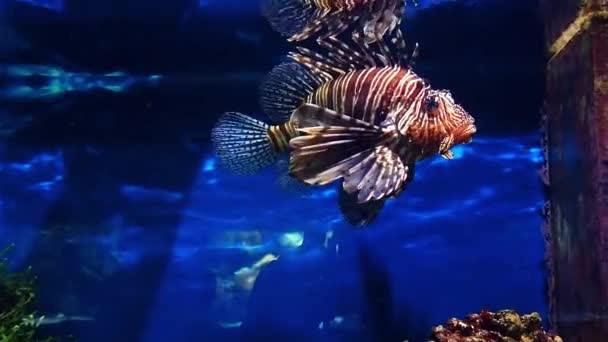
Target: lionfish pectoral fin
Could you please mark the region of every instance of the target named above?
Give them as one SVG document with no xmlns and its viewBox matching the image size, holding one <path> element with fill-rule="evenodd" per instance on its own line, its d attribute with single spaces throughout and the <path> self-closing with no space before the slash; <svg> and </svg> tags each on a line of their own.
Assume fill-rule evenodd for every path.
<svg viewBox="0 0 608 342">
<path fill-rule="evenodd" d="M 454 145 L 454 137 L 451 133 L 442 139 L 442 140 L 439 147 L 439 154 L 443 155 L 444 154 L 450 152 L 450 148 Z"/>
<path fill-rule="evenodd" d="M 348 173 L 345 177 L 343 185 L 345 191 L 349 193 L 357 193 L 357 197 L 358 203 L 365 203 L 375 200 L 380 200 L 396 196 L 405 186 L 410 181 L 410 170 L 413 174 L 413 169 L 403 163 L 400 157 L 388 147 L 380 145 L 376 147 L 370 152 L 368 156 L 356 165 L 350 168 Z"/>
<path fill-rule="evenodd" d="M 211 132 L 211 139 L 217 156 L 221 165 L 234 173 L 247 175 L 256 173 L 257 171 L 270 165 L 276 161 L 278 157 L 268 134 L 268 124 L 244 114 L 235 112 L 227 112 L 221 116 Z"/>
<path fill-rule="evenodd" d="M 363 227 L 368 225 L 376 219 L 383 208 L 385 203 L 385 199 L 379 200 L 373 200 L 362 204 L 358 202 L 356 194 L 350 194 L 344 190 L 343 186 L 340 186 L 340 189 L 338 199 L 339 208 L 345 221 L 355 227 Z"/>
<path fill-rule="evenodd" d="M 291 154 L 289 171 L 291 176 L 312 185 L 325 185 L 348 174 L 351 169 L 367 158 L 374 151 L 374 147 L 380 142 L 383 133 L 380 127 L 347 115 L 340 114 L 332 110 L 311 104 L 304 104 L 293 113 L 290 120 L 297 126 L 302 135 L 290 140 Z"/>
<path fill-rule="evenodd" d="M 453 160 L 454 158 L 453 152 L 450 150 L 448 150 L 443 152 L 439 155 L 445 159 L 449 160 Z"/>
</svg>

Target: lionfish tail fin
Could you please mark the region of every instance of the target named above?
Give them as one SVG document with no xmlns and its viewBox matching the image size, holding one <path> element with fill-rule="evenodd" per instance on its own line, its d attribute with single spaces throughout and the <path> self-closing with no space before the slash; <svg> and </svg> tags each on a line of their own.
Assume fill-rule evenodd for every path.
<svg viewBox="0 0 608 342">
<path fill-rule="evenodd" d="M 222 115 L 211 132 L 211 139 L 217 156 L 221 165 L 236 174 L 247 175 L 253 174 L 260 170 L 274 163 L 277 159 L 277 153 L 274 148 L 268 133 L 269 126 L 265 123 L 261 121 L 244 114 L 235 112 L 227 112 Z"/>
<path fill-rule="evenodd" d="M 309 24 L 317 19 L 320 13 L 318 9 L 311 4 L 310 0 L 261 0 L 261 13 L 268 21 L 273 30 L 285 37 L 291 37 L 302 32 Z"/>
<path fill-rule="evenodd" d="M 274 122 L 281 123 L 285 122 L 293 112 L 297 108 L 301 105 L 306 97 L 317 89 L 323 81 L 307 67 L 295 61 L 288 61 L 275 66 L 265 78 L 260 87 L 260 104 L 265 114 L 269 116 Z"/>
<path fill-rule="evenodd" d="M 291 152 L 290 165 L 290 174 L 296 178 L 311 185 L 325 185 L 347 175 L 350 169 L 356 166 L 367 158 L 382 136 L 381 128 L 372 124 L 341 114 L 329 109 L 310 104 L 305 104 L 298 108 L 291 117 L 291 121 L 298 127 L 301 135 L 290 141 Z"/>
<path fill-rule="evenodd" d="M 355 227 L 364 227 L 374 222 L 383 208 L 386 200 L 372 200 L 366 203 L 358 203 L 357 194 L 347 193 L 341 185 L 338 198 L 338 202 L 340 210 L 345 221 Z"/>
</svg>

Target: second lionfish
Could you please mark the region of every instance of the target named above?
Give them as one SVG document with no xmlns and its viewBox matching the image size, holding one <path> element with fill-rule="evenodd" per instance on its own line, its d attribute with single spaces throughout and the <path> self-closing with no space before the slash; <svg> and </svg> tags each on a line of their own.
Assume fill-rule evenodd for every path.
<svg viewBox="0 0 608 342">
<path fill-rule="evenodd" d="M 341 180 L 339 205 L 347 221 L 354 225 L 364 225 L 374 220 L 387 199 L 397 197 L 414 178 L 416 162 L 437 155 L 449 159 L 453 157 L 450 149 L 455 145 L 470 143 L 476 130 L 473 119 L 453 98 L 449 91 L 433 89 L 406 64 L 403 57 L 391 55 L 381 39 L 378 43 L 379 52 L 365 51 L 368 56 L 380 56 L 380 62 L 364 58 L 354 49 L 349 50 L 349 62 L 332 53 L 324 55 L 300 47 L 298 53 L 290 53 L 291 61 L 276 66 L 263 82 L 261 103 L 265 113 L 277 124 L 272 125 L 240 113 L 225 113 L 212 131 L 212 140 L 221 163 L 236 172 L 250 174 L 274 163 L 282 155 L 289 154 L 289 176 L 309 185 L 324 185 Z"/>
<path fill-rule="evenodd" d="M 287 37 L 291 41 L 302 41 L 312 36 L 316 33 L 323 32 L 321 37 L 337 36 L 353 23 L 359 23 L 362 30 L 355 30 L 354 32 L 360 40 L 356 39 L 359 43 L 372 43 L 384 37 L 386 33 L 398 35 L 402 33 L 399 28 L 405 8 L 406 0 L 262 0 L 262 12 L 274 30 Z"/>
</svg>

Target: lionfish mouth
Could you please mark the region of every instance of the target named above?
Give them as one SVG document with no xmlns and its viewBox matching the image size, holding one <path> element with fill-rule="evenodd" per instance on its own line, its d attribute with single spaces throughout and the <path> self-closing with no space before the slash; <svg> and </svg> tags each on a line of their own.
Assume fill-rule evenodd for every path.
<svg viewBox="0 0 608 342">
<path fill-rule="evenodd" d="M 467 134 L 472 135 L 476 133 L 477 131 L 476 125 L 472 124 L 468 126 L 464 133 Z"/>
<path fill-rule="evenodd" d="M 461 143 L 466 144 L 471 143 L 473 139 L 472 138 L 473 135 L 477 132 L 477 128 L 474 124 L 470 124 L 461 130 L 460 135 L 463 139 L 462 138 Z"/>
</svg>

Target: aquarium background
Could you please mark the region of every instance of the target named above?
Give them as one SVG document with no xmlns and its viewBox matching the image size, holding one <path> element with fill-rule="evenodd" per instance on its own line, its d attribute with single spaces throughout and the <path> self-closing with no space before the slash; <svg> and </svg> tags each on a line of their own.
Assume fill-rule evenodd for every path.
<svg viewBox="0 0 608 342">
<path fill-rule="evenodd" d="M 259 114 L 257 86 L 264 75 L 283 58 L 290 46 L 260 17 L 256 0 L 62 0 L 0 0 L 0 244 L 16 244 L 9 256 L 15 270 L 31 265 L 38 278 L 38 311 L 50 317 L 65 316 L 42 327 L 47 334 L 73 334 L 82 341 L 204 341 L 234 340 L 373 341 L 388 327 L 422 341 L 433 326 L 473 312 L 511 308 L 523 313 L 539 311 L 546 320 L 544 248 L 539 211 L 542 199 L 537 172 L 541 159 L 538 125 L 543 86 L 543 32 L 536 1 L 421 0 L 417 9 L 409 5 L 404 26 L 408 42 L 420 42 L 421 52 L 415 69 L 436 87 L 449 89 L 479 123 L 475 142 L 455 150 L 455 161 L 430 160 L 420 164 L 415 181 L 401 197 L 389 202 L 377 221 L 366 229 L 353 229 L 341 219 L 332 185 L 309 193 L 289 193 L 278 187 L 276 168 L 249 177 L 232 176 L 216 164 L 209 142 L 210 128 L 224 110 Z"/>
</svg>

